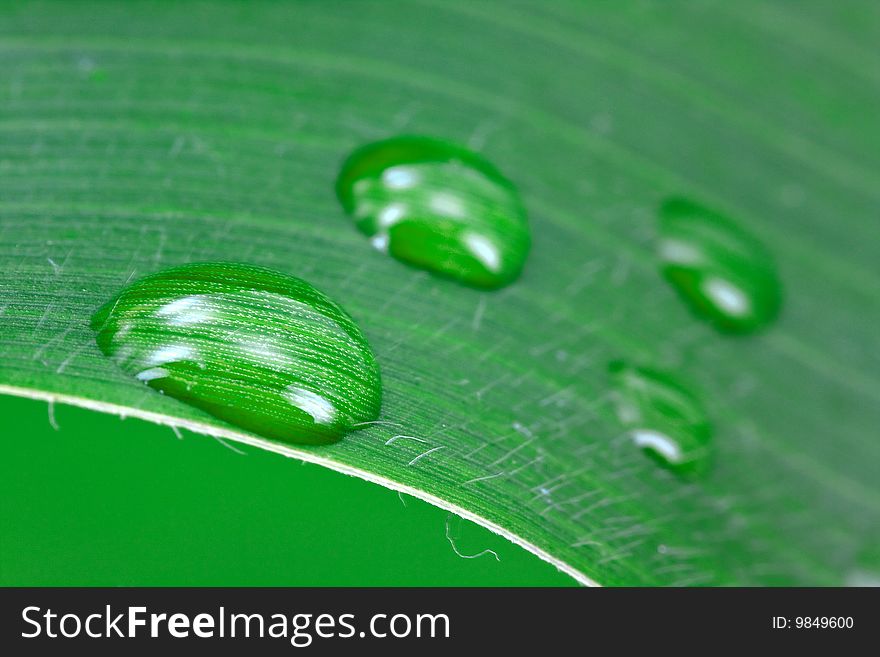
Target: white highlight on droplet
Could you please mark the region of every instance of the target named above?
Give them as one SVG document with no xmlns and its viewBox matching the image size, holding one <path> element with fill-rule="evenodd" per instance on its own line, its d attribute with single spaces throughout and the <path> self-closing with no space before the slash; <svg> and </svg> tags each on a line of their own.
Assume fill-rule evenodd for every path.
<svg viewBox="0 0 880 657">
<path fill-rule="evenodd" d="M 144 370 L 136 374 L 135 378 L 145 383 L 155 379 L 168 377 L 170 373 L 167 369 L 160 367 L 152 367 Z"/>
<path fill-rule="evenodd" d="M 275 369 L 279 369 L 290 366 L 292 362 L 291 358 L 283 351 L 275 340 L 268 338 L 256 338 L 252 336 L 236 336 L 235 341 L 240 348 L 251 355 L 261 364 L 270 366 Z"/>
<path fill-rule="evenodd" d="M 465 217 L 464 207 L 460 198 L 451 194 L 443 192 L 437 192 L 430 197 L 429 203 L 432 210 L 444 216 L 461 217 Z"/>
<path fill-rule="evenodd" d="M 700 263 L 703 259 L 700 250 L 687 243 L 675 240 L 663 240 L 660 245 L 659 254 L 662 260 L 666 262 L 680 264 L 695 264 Z"/>
<path fill-rule="evenodd" d="M 382 182 L 386 188 L 396 190 L 401 190 L 409 188 L 415 185 L 418 181 L 419 177 L 417 173 L 410 168 L 398 166 L 386 169 L 382 174 Z"/>
<path fill-rule="evenodd" d="M 703 286 L 704 293 L 715 302 L 715 304 L 727 313 L 731 315 L 740 317 L 748 314 L 751 309 L 751 305 L 748 298 L 741 289 L 722 279 L 713 277 L 706 280 Z"/>
<path fill-rule="evenodd" d="M 633 424 L 641 420 L 641 414 L 637 406 L 628 402 L 622 395 L 617 392 L 612 392 L 611 397 L 615 403 L 618 419 L 624 424 Z"/>
<path fill-rule="evenodd" d="M 184 345 L 170 345 L 172 346 L 161 347 L 155 350 L 147 357 L 146 362 L 148 365 L 155 366 L 187 360 L 195 360 L 192 349 Z"/>
<path fill-rule="evenodd" d="M 657 431 L 649 429 L 636 429 L 631 432 L 632 439 L 638 447 L 652 449 L 661 455 L 668 461 L 674 463 L 680 463 L 683 459 L 683 455 L 678 445 L 666 435 Z"/>
<path fill-rule="evenodd" d="M 204 295 L 192 295 L 175 300 L 160 307 L 154 312 L 155 316 L 166 318 L 169 324 L 177 326 L 191 325 L 203 322 L 212 318 L 214 314 Z"/>
<path fill-rule="evenodd" d="M 317 424 L 330 424 L 334 419 L 336 414 L 336 410 L 332 403 L 325 398 L 311 391 L 292 385 L 286 388 L 284 395 L 293 405 L 311 416 Z"/>
<path fill-rule="evenodd" d="M 384 207 L 378 214 L 378 223 L 381 227 L 388 228 L 400 220 L 404 215 L 407 207 L 401 203 L 393 203 Z"/>
<path fill-rule="evenodd" d="M 501 266 L 499 249 L 489 240 L 486 237 L 472 233 L 469 233 L 464 236 L 464 241 L 467 247 L 474 256 L 488 269 L 493 272 L 498 272 Z"/>
<path fill-rule="evenodd" d="M 370 240 L 371 245 L 380 252 L 387 253 L 389 244 L 389 236 L 386 234 L 382 234 L 372 237 Z"/>
</svg>

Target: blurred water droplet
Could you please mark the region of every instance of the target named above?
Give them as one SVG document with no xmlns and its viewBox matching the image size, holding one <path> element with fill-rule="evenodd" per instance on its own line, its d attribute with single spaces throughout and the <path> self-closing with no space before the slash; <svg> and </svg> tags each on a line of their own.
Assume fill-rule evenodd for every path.
<svg viewBox="0 0 880 657">
<path fill-rule="evenodd" d="M 781 287 L 774 261 L 765 247 L 755 238 L 718 213 L 685 199 L 672 198 L 661 206 L 659 230 L 659 255 L 663 275 L 697 316 L 709 322 L 719 330 L 731 333 L 748 333 L 766 326 L 777 317 L 782 300 Z"/>
<path fill-rule="evenodd" d="M 695 396 L 684 386 L 670 375 L 653 369 L 632 366 L 616 360 L 609 365 L 615 408 L 619 421 L 627 430 L 631 441 L 664 466 L 678 473 L 696 473 L 704 470 L 709 462 L 711 430 L 705 411 Z"/>
<path fill-rule="evenodd" d="M 407 263 L 476 287 L 492 289 L 511 283 L 521 273 L 530 245 L 530 235 L 525 212 L 515 188 L 494 166 L 476 153 L 463 147 L 427 137 L 402 136 L 370 144 L 355 150 L 343 164 L 336 185 L 337 194 L 346 212 L 353 217 L 358 228 L 369 237 L 374 248 Z"/>
</svg>

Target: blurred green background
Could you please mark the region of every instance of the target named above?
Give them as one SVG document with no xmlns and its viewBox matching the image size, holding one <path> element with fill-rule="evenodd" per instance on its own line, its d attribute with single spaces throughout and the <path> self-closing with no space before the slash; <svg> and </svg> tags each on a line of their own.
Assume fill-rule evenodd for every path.
<svg viewBox="0 0 880 657">
<path fill-rule="evenodd" d="M 238 453 L 211 438 L 183 431 L 179 440 L 170 428 L 61 405 L 52 408 L 57 430 L 52 427 L 47 402 L 0 396 L 4 445 L 0 477 L 0 585 L 273 585 L 437 586 L 442 585 L 574 585 L 574 581 L 538 558 L 478 526 L 421 501 L 318 466 L 304 464 L 267 451 L 231 444 Z M 494 549 L 501 561 L 488 554 L 475 558 L 458 557 L 446 537 L 447 519 L 455 545 L 464 556 Z"/>
</svg>

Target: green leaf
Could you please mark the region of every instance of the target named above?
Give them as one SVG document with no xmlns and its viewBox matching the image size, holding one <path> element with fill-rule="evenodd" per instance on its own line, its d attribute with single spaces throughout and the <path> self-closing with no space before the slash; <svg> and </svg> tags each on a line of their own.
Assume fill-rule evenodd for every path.
<svg viewBox="0 0 880 657">
<path fill-rule="evenodd" d="M 0 7 L 0 309 L 0 391 L 145 418 L 264 447 L 394 487 L 475 520 L 539 554 L 586 584 L 833 584 L 842 582 L 879 535 L 880 357 L 876 220 L 880 195 L 878 9 L 870 3 L 566 3 L 461 3 L 7 3 Z M 330 446 L 294 449 L 243 434 L 198 410 L 160 395 L 118 370 L 97 348 L 88 317 L 130 280 L 180 263 L 224 260 L 253 263 L 305 279 L 342 305 L 361 326 L 383 371 L 383 421 Z M 521 279 L 504 290 L 482 293 L 418 271 L 373 250 L 339 206 L 333 188 L 340 164 L 357 146 L 400 133 L 424 134 L 463 143 L 479 152 L 516 184 L 530 216 L 534 244 Z M 779 319 L 758 335 L 727 336 L 698 320 L 662 277 L 654 254 L 658 207 L 669 196 L 681 196 L 722 213 L 768 247 L 785 290 Z M 619 360 L 667 371 L 688 382 L 712 423 L 713 464 L 704 477 L 685 479 L 659 466 L 628 441 L 609 395 L 608 362 Z"/>
</svg>

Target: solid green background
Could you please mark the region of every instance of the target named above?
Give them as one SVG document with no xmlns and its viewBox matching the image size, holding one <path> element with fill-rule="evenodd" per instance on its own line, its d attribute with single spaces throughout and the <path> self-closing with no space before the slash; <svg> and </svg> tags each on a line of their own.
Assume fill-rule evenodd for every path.
<svg viewBox="0 0 880 657">
<path fill-rule="evenodd" d="M 46 402 L 0 396 L 0 413 L 3 419 L 3 452 L 0 473 L 0 585 L 428 585 L 571 585 L 575 582 L 535 556 L 480 527 L 426 503 L 367 482 L 250 447 L 233 445 L 242 455 L 211 438 L 182 431 L 180 441 L 170 428 L 60 405 L 52 409 L 58 430 L 52 428 Z M 446 537 L 446 521 L 460 553 L 473 556 L 488 548 L 497 552 L 500 562 L 488 554 L 475 558 L 458 557 Z"/>
</svg>

